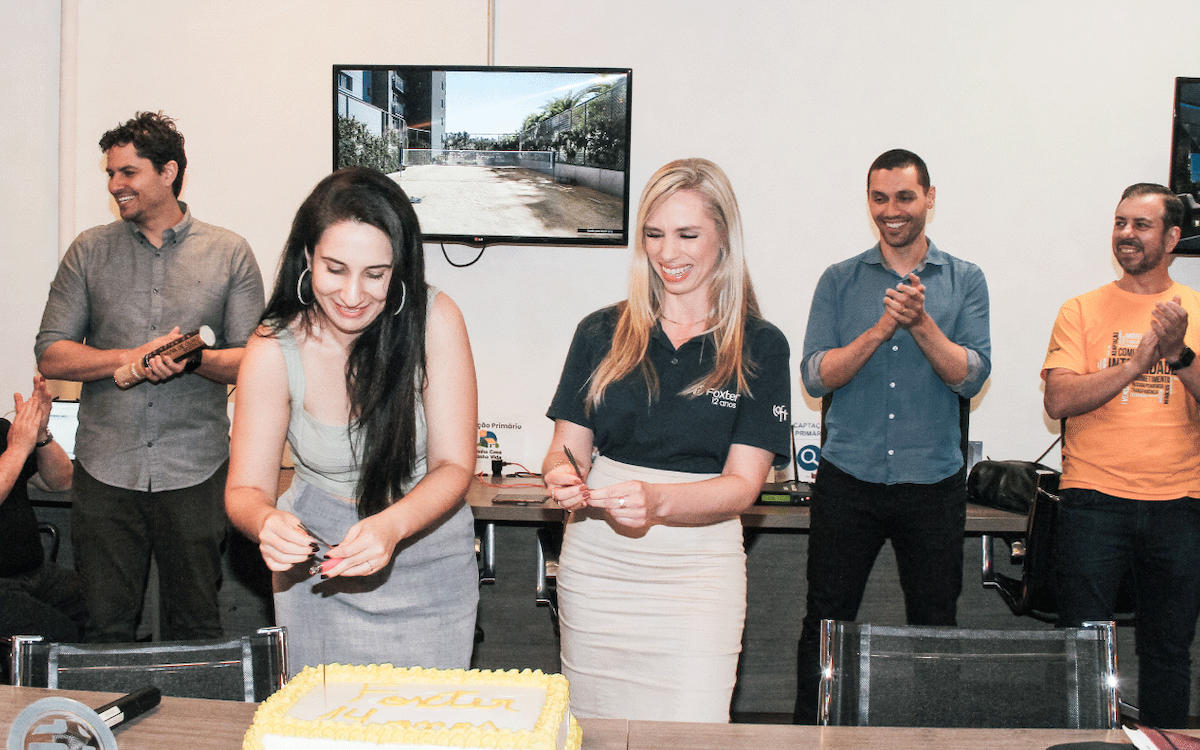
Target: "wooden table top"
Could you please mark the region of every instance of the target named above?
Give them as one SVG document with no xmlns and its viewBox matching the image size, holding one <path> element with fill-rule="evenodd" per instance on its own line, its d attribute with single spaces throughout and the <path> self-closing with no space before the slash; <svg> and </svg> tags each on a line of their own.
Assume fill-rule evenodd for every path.
<svg viewBox="0 0 1200 750">
<path fill-rule="evenodd" d="M 544 486 L 538 478 L 522 478 L 504 477 L 498 480 L 492 478 L 476 479 L 471 483 L 466 496 L 477 520 L 513 523 L 541 523 L 562 522 L 565 513 L 547 497 L 544 501 L 525 504 L 504 503 L 503 498 L 514 496 L 545 496 Z M 805 506 L 773 505 L 753 505 L 742 514 L 743 526 L 755 529 L 807 529 L 809 525 L 809 508 Z M 1026 516 L 968 503 L 967 508 L 966 533 L 972 534 L 1023 533 L 1026 529 Z"/>
<path fill-rule="evenodd" d="M 995 750 L 1043 750 L 1055 744 L 1093 741 L 1133 746 L 1121 730 L 872 728 L 734 724 L 701 724 L 593 719 L 580 719 L 584 750 L 752 750 L 771 747 L 817 748 L 824 750 Z M 252 720 L 257 704 L 164 697 L 158 707 L 117 730 L 115 735 L 121 750 L 162 750 L 166 748 L 188 748 L 192 750 L 240 750 L 245 732 Z M 21 710 L 38 699 L 53 696 L 70 697 L 93 709 L 119 696 L 114 693 L 51 690 L 0 686 L 0 725 L 6 733 Z"/>
<path fill-rule="evenodd" d="M 627 750 L 734 750 L 766 748 L 796 748 L 830 750 L 1043 750 L 1057 744 L 1085 742 L 1106 742 L 1134 747 L 1122 730 L 1002 729 L 964 729 L 802 726 L 737 724 L 701 724 L 630 721 Z M 589 747 L 585 730 L 584 749 Z"/>
<path fill-rule="evenodd" d="M 121 750 L 163 750 L 167 748 L 189 748 L 193 750 L 239 750 L 258 704 L 195 699 L 163 697 L 159 706 L 116 730 L 114 735 Z M 24 708 L 39 699 L 54 696 L 69 697 L 93 709 L 123 695 L 118 693 L 54 690 L 0 685 L 0 724 L 6 737 L 13 722 Z"/>
<path fill-rule="evenodd" d="M 499 479 L 475 477 L 465 495 L 476 520 L 515 524 L 527 523 L 531 524 L 562 523 L 565 512 L 549 499 L 540 478 L 503 477 Z M 743 525 L 750 529 L 805 530 L 809 528 L 809 510 L 807 506 L 761 505 L 755 504 L 742 514 Z M 1027 516 L 967 503 L 966 533 L 971 535 L 1009 533 L 1023 533 L 1026 529 Z M 280 471 L 279 494 L 286 490 L 292 481 L 294 469 L 285 468 Z M 530 496 L 529 500 L 518 503 L 504 502 L 504 498 L 515 496 Z M 538 502 L 538 496 L 546 498 Z"/>
<path fill-rule="evenodd" d="M 166 750 L 170 748 L 186 748 L 190 750 L 240 750 L 247 730 L 257 709 L 258 704 L 181 698 L 163 697 L 159 706 L 115 730 L 114 735 L 121 750 Z M 0 685 L 0 727 L 5 738 L 15 719 L 25 707 L 42 698 L 58 696 L 74 699 L 94 709 L 122 695 L 117 693 L 55 690 Z M 584 735 L 583 750 L 626 750 L 629 721 L 584 719 L 579 721 Z"/>
</svg>

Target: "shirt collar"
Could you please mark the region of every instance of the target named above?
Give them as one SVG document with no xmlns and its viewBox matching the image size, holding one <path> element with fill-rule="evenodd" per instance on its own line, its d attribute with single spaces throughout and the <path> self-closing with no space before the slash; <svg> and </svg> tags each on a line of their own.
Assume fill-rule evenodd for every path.
<svg viewBox="0 0 1200 750">
<path fill-rule="evenodd" d="M 166 247 L 171 244 L 182 241 L 187 235 L 193 225 L 193 219 L 188 206 L 185 202 L 176 200 L 184 217 L 174 226 L 163 231 L 162 238 L 162 247 Z M 127 222 L 134 236 L 148 242 L 140 228 L 135 222 Z"/>
<path fill-rule="evenodd" d="M 650 332 L 650 336 L 651 340 L 663 345 L 667 347 L 669 350 L 674 349 L 674 347 L 669 338 L 663 329 L 661 324 L 661 320 L 655 322 L 655 324 Z"/>
<path fill-rule="evenodd" d="M 663 346 L 669 351 L 679 351 L 694 345 L 701 346 L 710 341 L 715 341 L 715 336 L 711 331 L 699 336 L 694 337 L 685 342 L 677 349 L 671 342 L 669 337 L 662 328 L 661 320 L 658 320 L 650 331 L 650 340 Z"/>
<path fill-rule="evenodd" d="M 928 264 L 943 266 L 948 263 L 948 256 L 937 248 L 932 239 L 927 238 L 928 244 L 928 249 L 922 261 L 913 271 L 919 275 Z M 877 242 L 862 258 L 862 262 L 888 268 L 882 255 L 880 243 Z"/>
</svg>

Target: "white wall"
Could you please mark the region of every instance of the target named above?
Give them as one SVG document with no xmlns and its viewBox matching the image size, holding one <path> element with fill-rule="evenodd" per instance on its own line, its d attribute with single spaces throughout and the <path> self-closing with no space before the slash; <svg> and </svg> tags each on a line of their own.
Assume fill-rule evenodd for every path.
<svg viewBox="0 0 1200 750">
<path fill-rule="evenodd" d="M 729 171 L 745 216 L 751 267 L 765 314 L 789 335 L 797 368 L 812 290 L 825 265 L 865 249 L 875 241 L 865 208 L 865 172 L 872 159 L 887 148 L 908 147 L 928 160 L 939 203 L 928 233 L 944 250 L 978 262 L 989 278 L 992 299 L 993 375 L 972 416 L 972 434 L 994 458 L 1034 458 L 1051 443 L 1058 428 L 1043 416 L 1039 372 L 1054 315 L 1064 299 L 1114 279 L 1109 240 L 1112 212 L 1123 187 L 1138 180 L 1167 181 L 1173 77 L 1200 74 L 1194 41 L 1200 37 L 1200 5 L 1189 1 L 1108 1 L 832 0 L 726 3 L 685 0 L 581 2 L 554 0 L 500 1 L 496 34 L 496 64 L 601 64 L 634 68 L 634 181 L 639 189 L 651 172 L 668 159 L 693 155 L 710 156 Z M 546 296 L 531 299 L 529 320 L 553 320 L 557 330 L 524 346 L 521 361 L 545 361 L 536 374 L 509 374 L 499 386 L 508 393 L 528 378 L 537 397 L 529 411 L 544 409 L 572 327 L 557 320 L 575 320 L 602 298 L 616 299 L 622 292 L 624 265 L 619 253 L 598 253 L 570 262 L 541 251 L 500 251 L 513 261 L 513 269 L 488 269 L 490 287 L 518 287 L 536 265 Z M 498 315 L 473 327 L 473 335 L 526 339 L 519 322 Z M 565 17 L 571 21 L 558 35 L 528 19 Z M 817 408 L 797 387 L 795 409 Z"/>
<path fill-rule="evenodd" d="M 1042 412 L 1038 372 L 1056 309 L 1066 298 L 1114 279 L 1108 227 L 1121 188 L 1134 181 L 1167 179 L 1173 77 L 1200 74 L 1194 43 L 1200 36 L 1200 6 L 1192 0 L 933 0 L 899 3 L 888 0 L 605 0 L 496 0 L 494 64 L 631 66 L 633 70 L 633 190 L 638 192 L 651 172 L 669 159 L 695 155 L 713 158 L 731 174 L 745 216 L 751 267 L 766 315 L 789 335 L 797 368 L 811 291 L 822 268 L 875 242 L 864 202 L 865 169 L 878 152 L 907 147 L 927 158 L 939 203 L 928 233 L 943 249 L 979 263 L 989 277 L 993 307 L 993 376 L 973 415 L 972 434 L 994 458 L 1033 458 L 1055 437 Z M 76 181 L 73 231 L 112 219 L 95 142 L 103 131 L 142 109 L 161 109 L 180 119 L 191 163 L 184 195 L 199 218 L 237 230 L 251 240 L 269 285 L 290 219 L 306 192 L 330 167 L 330 66 L 335 63 L 487 63 L 487 0 L 344 0 L 340 2 L 131 0 L 66 0 L 78 3 L 77 111 L 68 119 L 79 148 L 63 177 Z M 623 297 L 629 254 L 625 249 L 489 248 L 471 268 L 454 269 L 430 246 L 429 279 L 453 295 L 465 312 L 479 371 L 481 419 L 524 421 L 524 449 L 507 458 L 537 468 L 551 430 L 544 417 L 574 325 L 585 313 Z M 44 238 L 45 255 L 16 264 L 20 305 L 32 323 L 11 348 L 28 358 L 6 364 L 2 375 L 26 377 L 52 255 Z M 6 205 L 24 197 L 28 174 L 52 175 L 56 164 L 53 150 L 32 154 Z M 446 247 L 455 263 L 474 257 L 472 248 Z M 8 57 L 45 58 L 41 47 Z M 812 408 L 796 386 L 795 409 Z"/>
<path fill-rule="evenodd" d="M 400 1 L 236 0 L 122 0 L 118 7 L 108 0 L 76 0 L 79 4 L 78 103 L 75 121 L 80 146 L 73 171 L 78 176 L 75 218 L 78 230 L 116 218 L 104 187 L 103 158 L 96 144 L 102 133 L 126 120 L 137 110 L 161 110 L 175 118 L 185 136 L 189 164 L 183 196 L 199 219 L 229 228 L 245 236 L 256 253 L 268 285 L 273 281 L 278 255 L 297 207 L 316 182 L 332 169 L 332 64 L 378 64 L 401 60 L 421 64 L 448 60 L 475 65 L 487 62 L 487 0 Z"/>
<path fill-rule="evenodd" d="M 58 214 L 58 108 L 60 15 L 55 3 L 6 3 L 0 6 L 0 24 L 6 31 L 5 43 L 0 46 L 0 68 L 8 72 L 0 79 L 0 97 L 6 104 L 0 111 L 0 153 L 4 154 L 6 179 L 0 181 L 0 222 L 6 231 L 0 250 L 5 288 L 0 339 L 0 415 L 11 416 L 13 391 L 28 396 L 35 367 L 33 346 L 48 288 L 57 264 L 56 245 Z"/>
</svg>

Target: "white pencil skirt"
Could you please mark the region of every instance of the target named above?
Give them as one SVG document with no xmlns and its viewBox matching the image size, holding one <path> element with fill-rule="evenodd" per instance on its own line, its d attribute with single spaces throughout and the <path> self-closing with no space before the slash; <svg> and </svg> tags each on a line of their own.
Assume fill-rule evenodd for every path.
<svg viewBox="0 0 1200 750">
<path fill-rule="evenodd" d="M 575 514 L 566 528 L 557 581 L 560 609 L 562 669 L 570 681 L 572 712 L 579 717 L 694 722 L 728 722 L 746 610 L 745 554 L 740 518 L 703 526 L 652 526 L 634 531 L 617 525 L 604 513 L 593 509 Z M 589 487 L 598 488 L 633 479 L 654 483 L 695 482 L 713 476 L 656 470 L 621 463 L 600 457 L 588 476 Z"/>
</svg>

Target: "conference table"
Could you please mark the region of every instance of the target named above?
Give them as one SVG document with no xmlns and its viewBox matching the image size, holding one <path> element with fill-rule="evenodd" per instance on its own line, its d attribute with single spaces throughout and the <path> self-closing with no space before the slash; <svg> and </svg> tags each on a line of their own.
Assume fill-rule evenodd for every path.
<svg viewBox="0 0 1200 750">
<path fill-rule="evenodd" d="M 516 477 L 482 478 L 476 477 L 469 488 L 466 497 L 477 521 L 501 523 L 561 523 L 566 513 L 547 497 L 543 501 L 536 498 L 545 496 L 545 489 L 539 478 L 520 478 Z M 805 505 L 777 505 L 755 504 L 742 513 L 743 526 L 749 529 L 774 530 L 796 529 L 805 531 L 809 526 L 809 508 Z M 1022 533 L 1026 530 L 1027 516 L 967 503 L 966 531 L 967 535 Z M 510 502 L 513 497 L 528 498 L 516 503 Z"/>
<path fill-rule="evenodd" d="M 539 477 L 474 477 L 466 494 L 466 499 L 480 528 L 481 581 L 488 583 L 495 582 L 496 568 L 495 535 L 497 525 L 545 526 L 564 522 L 567 513 L 549 498 Z M 741 514 L 743 527 L 752 532 L 806 532 L 810 524 L 809 508 L 805 505 L 754 504 Z M 998 535 L 1011 533 L 1020 534 L 1026 532 L 1027 516 L 967 503 L 965 535 Z M 545 563 L 556 555 L 547 549 L 539 535 L 536 577 L 538 602 L 543 602 L 546 576 Z M 763 494 L 772 494 L 773 486 L 766 485 Z"/>
<path fill-rule="evenodd" d="M 477 521 L 488 523 L 527 525 L 562 523 L 566 513 L 548 497 L 540 477 L 477 477 L 473 479 L 465 496 Z M 809 508 L 805 505 L 754 504 L 742 514 L 743 527 L 756 530 L 807 530 L 809 526 Z M 1026 516 L 968 503 L 965 530 L 968 535 L 1023 533 L 1026 529 Z M 280 473 L 278 489 L 280 495 L 290 485 L 295 470 L 286 466 Z M 772 484 L 764 487 L 765 494 L 770 492 Z"/>
<path fill-rule="evenodd" d="M 496 579 L 496 526 L 501 525 L 545 527 L 564 523 L 567 513 L 549 498 L 540 477 L 493 477 L 477 476 L 472 480 L 465 497 L 477 523 L 481 564 L 481 583 L 494 583 Z M 744 527 L 751 532 L 807 532 L 810 524 L 808 505 L 755 504 L 742 513 L 741 518 Z M 1027 516 L 967 503 L 965 534 L 969 536 L 1019 534 L 1026 532 Z M 536 598 L 539 603 L 545 602 L 548 572 L 547 565 L 557 554 L 548 548 L 540 533 L 534 542 L 537 547 L 537 559 L 535 564 Z M 295 470 L 284 467 L 280 473 L 278 490 L 280 495 L 290 485 Z M 766 485 L 763 494 L 777 494 L 778 486 Z"/>
<path fill-rule="evenodd" d="M 983 750 L 1043 750 L 1056 744 L 1086 742 L 1109 742 L 1133 747 L 1123 732 L 1116 730 L 880 728 L 734 724 L 702 724 L 614 720 L 580 719 L 583 736 L 582 750 L 757 750 L 761 748 L 815 748 L 823 750 Z M 257 704 L 165 697 L 157 708 L 117 729 L 115 735 L 120 750 L 163 750 L 167 748 L 187 748 L 191 750 L 239 750 Z M 69 697 L 93 709 L 114 699 L 120 694 L 0 686 L 0 723 L 5 737 L 20 711 L 40 698 L 55 696 Z"/>
</svg>

